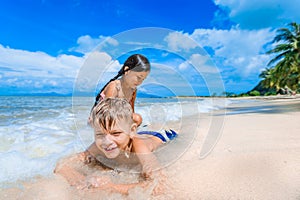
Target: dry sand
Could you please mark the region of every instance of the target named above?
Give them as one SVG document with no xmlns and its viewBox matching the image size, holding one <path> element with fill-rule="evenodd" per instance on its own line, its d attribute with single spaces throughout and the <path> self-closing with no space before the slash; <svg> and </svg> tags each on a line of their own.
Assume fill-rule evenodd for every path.
<svg viewBox="0 0 300 200">
<path fill-rule="evenodd" d="M 178 199 L 260 199 L 264 200 L 268 199 L 272 200 L 293 199 L 300 199 L 300 99 L 281 99 L 270 101 L 248 102 L 248 106 L 232 104 L 228 107 L 222 134 L 222 136 L 213 150 L 207 157 L 201 160 L 197 159 L 197 154 L 193 156 L 192 152 L 194 152 L 201 147 L 204 137 L 200 133 L 206 133 L 209 128 L 208 118 L 203 117 L 199 130 L 200 135 L 194 143 L 192 147 L 176 165 L 180 164 L 183 171 L 177 171 L 173 179 L 176 181 L 177 191 L 182 190 L 177 195 Z M 242 110 L 246 113 L 237 113 L 238 110 Z"/>
<path fill-rule="evenodd" d="M 170 181 L 173 185 L 173 189 L 169 194 L 164 196 L 150 197 L 146 194 L 142 196 L 142 191 L 134 191 L 125 199 L 205 199 L 209 200 L 242 199 L 280 200 L 285 199 L 300 200 L 300 98 L 278 99 L 250 101 L 245 104 L 232 104 L 228 107 L 226 117 L 216 114 L 212 115 L 201 115 L 199 127 L 197 130 L 198 134 L 188 151 L 173 164 L 166 169 Z M 120 199 L 126 197 L 115 194 L 107 196 L 104 192 L 90 193 L 79 191 L 71 187 L 59 176 L 55 176 L 48 179 L 42 178 L 37 180 L 33 183 L 26 183 L 23 188 L 0 189 L 0 199 L 99 199 Z M 200 153 L 206 134 L 212 127 L 211 120 L 216 117 L 221 117 L 225 120 L 221 131 L 221 136 L 213 150 L 205 158 L 200 159 Z M 188 128 L 190 124 L 186 123 L 184 128 Z M 192 116 L 190 120 L 199 120 Z"/>
</svg>

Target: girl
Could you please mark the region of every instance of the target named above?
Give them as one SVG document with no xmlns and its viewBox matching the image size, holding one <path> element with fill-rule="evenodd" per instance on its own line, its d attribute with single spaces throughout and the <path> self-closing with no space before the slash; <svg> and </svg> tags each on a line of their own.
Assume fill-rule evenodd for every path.
<svg viewBox="0 0 300 200">
<path fill-rule="evenodd" d="M 133 54 L 126 60 L 123 66 L 116 76 L 109 81 L 101 90 L 97 95 L 95 101 L 94 105 L 92 109 L 102 100 L 109 97 L 118 98 L 123 98 L 127 100 L 130 104 L 134 112 L 134 105 L 136 97 L 137 88 L 145 79 L 148 75 L 150 71 L 150 64 L 147 58 L 140 54 Z M 134 122 L 139 126 L 142 122 L 142 118 L 138 113 L 134 113 L 133 118 Z M 91 122 L 91 118 L 89 118 L 89 123 Z"/>
</svg>

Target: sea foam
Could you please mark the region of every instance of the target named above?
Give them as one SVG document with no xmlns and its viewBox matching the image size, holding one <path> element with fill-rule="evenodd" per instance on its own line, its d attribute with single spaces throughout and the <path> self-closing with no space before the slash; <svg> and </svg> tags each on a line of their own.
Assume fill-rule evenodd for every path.
<svg viewBox="0 0 300 200">
<path fill-rule="evenodd" d="M 47 176 L 52 174 L 58 160 L 63 157 L 82 150 L 93 141 L 93 134 L 92 129 L 87 127 L 87 121 L 91 106 L 90 101 L 82 99 L 82 105 L 73 105 L 70 97 L 24 97 L 20 98 L 12 97 L 2 97 L 0 100 L 0 146 L 0 185 L 4 187 L 18 181 L 29 180 L 38 175 Z M 178 121 L 187 116 L 199 113 L 207 113 L 217 109 L 224 108 L 229 102 L 223 99 L 216 100 L 208 99 L 187 99 L 189 98 L 178 99 L 174 98 L 170 99 L 137 99 L 136 108 L 136 112 L 142 115 L 145 124 L 170 121 Z M 84 135 L 78 135 L 79 130 L 83 130 Z"/>
</svg>

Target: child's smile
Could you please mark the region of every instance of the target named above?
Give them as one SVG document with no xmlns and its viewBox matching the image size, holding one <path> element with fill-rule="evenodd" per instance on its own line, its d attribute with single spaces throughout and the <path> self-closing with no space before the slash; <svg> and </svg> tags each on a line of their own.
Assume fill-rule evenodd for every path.
<svg viewBox="0 0 300 200">
<path fill-rule="evenodd" d="M 115 158 L 120 155 L 121 152 L 125 150 L 130 140 L 130 127 L 128 123 L 124 122 L 124 120 L 120 120 L 111 127 L 111 130 L 106 130 L 103 128 L 99 127 L 95 128 L 95 141 L 98 148 L 104 153 L 107 158 Z M 125 128 L 120 128 L 120 127 L 124 127 Z"/>
</svg>

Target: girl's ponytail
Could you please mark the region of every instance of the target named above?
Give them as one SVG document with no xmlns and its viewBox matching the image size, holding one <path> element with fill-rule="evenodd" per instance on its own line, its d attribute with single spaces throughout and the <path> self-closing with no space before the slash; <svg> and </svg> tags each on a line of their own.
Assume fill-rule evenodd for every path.
<svg viewBox="0 0 300 200">
<path fill-rule="evenodd" d="M 116 76 L 111 79 L 110 80 L 110 81 L 105 84 L 105 85 L 100 91 L 97 95 L 95 99 L 95 102 L 92 108 L 92 109 L 98 104 L 101 97 L 101 94 L 108 84 L 113 81 L 117 79 L 124 74 L 124 72 L 123 67 L 118 73 Z"/>
</svg>

